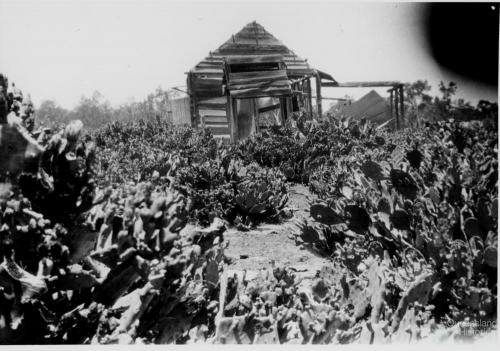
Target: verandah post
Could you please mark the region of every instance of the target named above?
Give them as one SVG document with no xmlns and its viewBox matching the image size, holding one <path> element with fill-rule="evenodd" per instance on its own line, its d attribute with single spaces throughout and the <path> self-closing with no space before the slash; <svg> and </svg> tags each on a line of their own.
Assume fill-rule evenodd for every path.
<svg viewBox="0 0 500 351">
<path fill-rule="evenodd" d="M 318 72 L 316 70 L 315 74 L 316 80 L 316 100 L 318 116 L 318 119 L 321 119 L 322 115 L 322 108 L 321 89 L 321 78 Z"/>
</svg>

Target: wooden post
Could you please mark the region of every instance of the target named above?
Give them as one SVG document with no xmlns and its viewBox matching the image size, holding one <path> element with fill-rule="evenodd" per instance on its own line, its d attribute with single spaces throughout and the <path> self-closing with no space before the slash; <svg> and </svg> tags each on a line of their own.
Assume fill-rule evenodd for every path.
<svg viewBox="0 0 500 351">
<path fill-rule="evenodd" d="M 254 109 L 254 133 L 258 133 L 260 132 L 259 117 L 259 113 L 258 98 L 253 98 L 252 101 L 254 102 L 252 102 Z"/>
<path fill-rule="evenodd" d="M 187 82 L 187 88 L 189 93 L 190 101 L 191 124 L 191 126 L 196 128 L 197 127 L 196 108 L 196 94 L 194 90 L 193 92 L 192 81 L 192 73 L 190 72 L 188 73 Z"/>
<path fill-rule="evenodd" d="M 288 111 L 290 115 L 293 114 L 293 109 L 292 98 L 293 94 L 292 96 L 285 96 L 285 99 L 287 107 L 287 111 Z"/>
<path fill-rule="evenodd" d="M 232 110 L 233 119 L 234 131 L 234 140 L 237 141 L 239 140 L 239 129 L 238 110 L 238 103 L 237 99 L 231 98 Z"/>
<path fill-rule="evenodd" d="M 312 121 L 313 117 L 312 100 L 312 99 L 311 78 L 308 78 L 307 81 L 307 85 L 308 103 L 309 117 Z"/>
<path fill-rule="evenodd" d="M 285 97 L 279 97 L 280 101 L 280 110 L 282 122 L 283 126 L 284 125 L 286 121 L 288 116 L 287 113 L 287 107 Z"/>
<path fill-rule="evenodd" d="M 237 103 L 229 94 L 228 96 L 228 104 L 227 108 L 229 112 L 231 128 L 231 141 L 234 142 L 238 140 L 238 131 L 237 110 Z"/>
<path fill-rule="evenodd" d="M 232 104 L 230 95 L 228 93 L 227 97 L 226 110 L 226 114 L 228 122 L 228 125 L 230 133 L 230 141 L 233 142 L 234 140 L 234 125 L 232 109 Z"/>
<path fill-rule="evenodd" d="M 399 88 L 399 92 L 400 108 L 400 112 L 401 120 L 404 121 L 404 96 L 403 85 L 400 85 Z"/>
<path fill-rule="evenodd" d="M 318 119 L 321 119 L 322 115 L 322 108 L 321 89 L 321 78 L 318 72 L 315 73 L 316 81 L 316 101 L 317 107 Z"/>
<path fill-rule="evenodd" d="M 389 90 L 390 96 L 390 109 L 391 117 L 394 117 L 394 112 L 393 95 L 393 90 L 391 89 Z"/>
<path fill-rule="evenodd" d="M 395 90 L 394 93 L 394 103 L 396 118 L 396 130 L 399 130 L 399 96 L 397 90 Z"/>
</svg>

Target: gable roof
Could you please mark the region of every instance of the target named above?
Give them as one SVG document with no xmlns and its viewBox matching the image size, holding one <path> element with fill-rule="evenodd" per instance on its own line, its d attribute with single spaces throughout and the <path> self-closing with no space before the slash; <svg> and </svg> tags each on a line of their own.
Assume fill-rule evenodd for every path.
<svg viewBox="0 0 500 351">
<path fill-rule="evenodd" d="M 340 114 L 346 117 L 350 117 L 356 120 L 359 120 L 365 118 L 373 123 L 380 124 L 391 119 L 392 118 L 389 103 L 379 95 L 375 90 L 371 90 L 371 91 L 359 99 L 340 109 Z"/>
<path fill-rule="evenodd" d="M 314 71 L 305 60 L 296 55 L 293 51 L 288 48 L 280 41 L 267 31 L 265 30 L 263 26 L 254 21 L 245 26 L 214 51 L 210 53 L 207 57 L 190 70 L 191 73 L 213 75 L 223 74 L 223 61 L 224 57 L 255 55 L 281 55 L 287 67 L 287 74 L 290 76 L 302 76 L 308 74 L 312 74 Z"/>
</svg>

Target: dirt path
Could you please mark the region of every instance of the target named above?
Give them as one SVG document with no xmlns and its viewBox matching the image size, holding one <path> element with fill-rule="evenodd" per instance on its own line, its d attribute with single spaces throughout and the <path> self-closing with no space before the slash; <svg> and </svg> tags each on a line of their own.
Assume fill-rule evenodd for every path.
<svg viewBox="0 0 500 351">
<path fill-rule="evenodd" d="M 326 259 L 296 245 L 293 239 L 293 233 L 298 230 L 295 223 L 302 218 L 309 218 L 309 201 L 313 196 L 305 185 L 294 185 L 289 188 L 289 206 L 293 211 L 293 217 L 280 224 L 263 224 L 252 230 L 245 232 L 232 228 L 224 233 L 225 240 L 229 242 L 229 246 L 224 252 L 234 260 L 228 268 L 232 270 L 245 270 L 254 271 L 272 267 L 273 263 L 277 266 L 290 266 L 298 270 L 298 275 L 305 277 L 313 277 L 321 267 L 329 262 Z"/>
</svg>

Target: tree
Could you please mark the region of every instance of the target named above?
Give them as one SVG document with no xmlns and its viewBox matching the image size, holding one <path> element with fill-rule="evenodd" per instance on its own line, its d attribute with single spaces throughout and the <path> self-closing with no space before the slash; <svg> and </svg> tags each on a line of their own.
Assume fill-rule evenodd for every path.
<svg viewBox="0 0 500 351">
<path fill-rule="evenodd" d="M 486 119 L 490 118 L 493 122 L 497 123 L 498 119 L 498 104 L 496 103 L 492 103 L 486 100 L 480 100 L 477 105 L 476 110 L 477 110 L 478 118 L 482 119 Z"/>
<path fill-rule="evenodd" d="M 444 119 L 449 117 L 451 113 L 452 107 L 452 98 L 455 94 L 457 89 L 457 84 L 453 82 L 449 82 L 446 86 L 443 81 L 440 81 L 439 86 L 439 90 L 442 96 L 440 100 L 437 96 L 435 99 L 435 104 L 443 118 Z"/>
<path fill-rule="evenodd" d="M 155 104 L 156 116 L 154 117 L 158 116 L 163 119 L 167 119 L 168 117 L 168 113 L 170 110 L 170 97 L 171 93 L 168 92 L 170 91 L 164 90 L 160 87 L 158 87 L 155 92 Z"/>
<path fill-rule="evenodd" d="M 447 87 L 443 82 L 444 81 L 440 81 L 439 88 L 439 89 L 443 96 L 442 97 L 442 101 L 446 101 L 451 103 L 451 99 L 455 94 L 458 87 L 456 83 L 452 82 L 449 82 Z"/>
<path fill-rule="evenodd" d="M 44 100 L 35 112 L 35 121 L 37 126 L 41 126 L 54 127 L 61 124 L 66 124 L 69 119 L 69 111 L 59 106 L 56 101 L 50 100 Z"/>
<path fill-rule="evenodd" d="M 410 124 L 415 125 L 420 123 L 421 118 L 421 114 L 425 107 L 431 103 L 432 103 L 432 97 L 427 93 L 432 89 L 427 80 L 419 80 L 413 83 L 409 83 L 405 84 L 404 88 L 404 92 L 406 105 L 406 119 Z"/>
<path fill-rule="evenodd" d="M 105 100 L 102 94 L 97 91 L 95 91 L 90 99 L 82 95 L 79 103 L 74 110 L 72 110 L 69 116 L 71 120 L 76 119 L 81 120 L 87 129 L 95 129 L 113 120 L 113 112 L 109 102 Z"/>
</svg>

